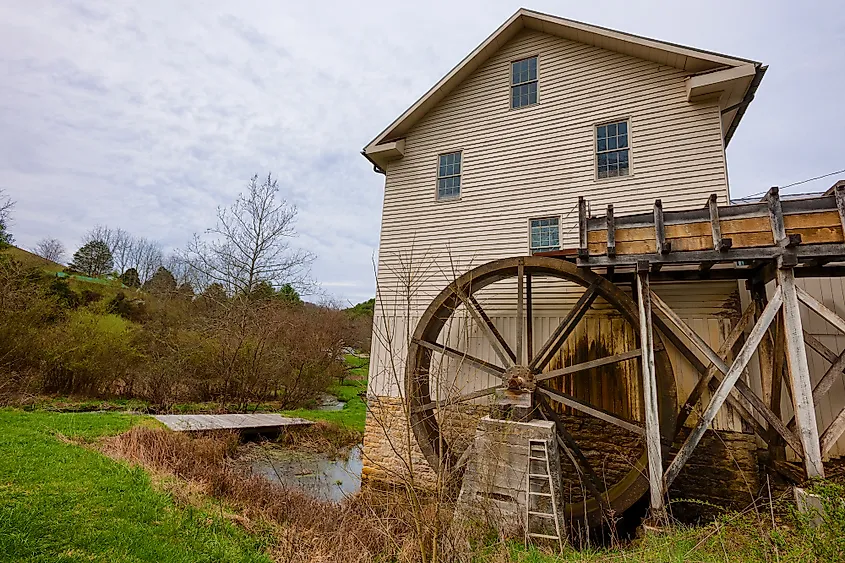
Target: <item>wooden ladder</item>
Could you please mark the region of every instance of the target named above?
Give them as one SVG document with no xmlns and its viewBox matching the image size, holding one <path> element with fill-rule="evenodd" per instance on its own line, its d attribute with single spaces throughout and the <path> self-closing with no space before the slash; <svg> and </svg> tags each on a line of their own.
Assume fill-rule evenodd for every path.
<svg viewBox="0 0 845 563">
<path fill-rule="evenodd" d="M 549 464 L 548 443 L 543 440 L 529 440 L 528 485 L 526 509 L 526 542 L 533 538 L 538 539 L 555 540 L 563 547 L 557 510 L 557 498 Z M 555 535 L 550 534 L 547 525 L 540 531 L 532 530 L 532 520 L 544 521 L 553 520 Z"/>
</svg>

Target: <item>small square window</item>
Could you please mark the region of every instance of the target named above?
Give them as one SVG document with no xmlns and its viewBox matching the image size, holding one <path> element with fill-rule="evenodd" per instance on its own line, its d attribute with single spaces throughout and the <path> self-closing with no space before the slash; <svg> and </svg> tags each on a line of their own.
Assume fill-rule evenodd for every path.
<svg viewBox="0 0 845 563">
<path fill-rule="evenodd" d="M 512 109 L 516 109 L 526 106 L 536 104 L 538 99 L 538 84 L 537 57 L 532 57 L 524 60 L 512 62 L 511 97 L 511 105 Z"/>
<path fill-rule="evenodd" d="M 437 199 L 442 200 L 455 199 L 460 197 L 461 176 L 461 152 L 454 152 L 439 155 L 438 162 L 437 189 Z"/>
<path fill-rule="evenodd" d="M 629 145 L 628 124 L 627 120 L 601 125 L 596 128 L 596 155 L 597 175 L 598 179 L 626 176 L 630 174 L 629 157 Z"/>
<path fill-rule="evenodd" d="M 530 219 L 530 250 L 531 254 L 556 250 L 560 250 L 560 238 L 559 217 L 547 217 L 549 218 Z"/>
</svg>

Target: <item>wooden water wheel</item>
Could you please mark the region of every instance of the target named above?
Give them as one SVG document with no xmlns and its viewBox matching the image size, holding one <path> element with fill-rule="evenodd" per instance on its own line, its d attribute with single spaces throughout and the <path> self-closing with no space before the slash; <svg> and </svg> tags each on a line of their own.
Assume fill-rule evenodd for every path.
<svg viewBox="0 0 845 563">
<path fill-rule="evenodd" d="M 603 277 L 564 260 L 533 256 L 495 260 L 465 273 L 438 294 L 419 320 L 411 341 L 406 369 L 406 390 L 415 438 L 430 465 L 459 479 L 466 459 L 462 451 L 473 438 L 465 426 L 460 440 L 446 428 L 446 411 L 496 394 L 497 388 L 521 386 L 533 392 L 534 415 L 554 421 L 562 456 L 562 481 L 570 481 L 575 474 L 580 482 L 580 493 L 564 494 L 563 510 L 567 520 L 584 519 L 597 523 L 607 511 L 620 515 L 648 491 L 647 461 L 640 413 L 625 412 L 618 404 L 641 404 L 637 396 L 625 403 L 604 398 L 600 387 L 598 394 L 583 393 L 571 383 L 576 378 L 614 378 L 614 367 L 623 364 L 633 379 L 620 388 L 631 394 L 641 393 L 636 377 L 640 370 L 640 353 L 634 335 L 639 334 L 639 319 L 636 305 L 627 293 Z M 577 353 L 562 363 L 560 351 L 590 310 L 598 307 L 616 318 L 618 331 L 628 333 L 628 350 L 613 349 L 611 355 L 600 356 L 608 347 L 589 347 L 591 354 Z M 534 351 L 533 310 L 538 288 L 560 283 L 583 292 L 542 345 Z M 673 440 L 678 409 L 673 370 L 659 336 L 655 334 L 655 361 L 660 429 L 664 450 Z M 473 390 L 450 394 L 442 392 L 444 385 L 436 365 L 443 360 L 462 363 L 473 373 L 492 377 L 493 385 L 465 385 Z M 481 335 L 493 357 L 485 360 L 453 344 L 444 329 L 458 314 Z M 498 296 L 505 291 L 516 311 L 515 330 L 501 331 L 484 308 L 482 296 L 486 288 L 499 287 Z M 618 469 L 609 473 L 595 464 L 612 457 Z M 610 341 L 619 340 L 613 335 L 606 335 Z M 506 332 L 514 336 L 508 340 L 502 334 Z"/>
</svg>

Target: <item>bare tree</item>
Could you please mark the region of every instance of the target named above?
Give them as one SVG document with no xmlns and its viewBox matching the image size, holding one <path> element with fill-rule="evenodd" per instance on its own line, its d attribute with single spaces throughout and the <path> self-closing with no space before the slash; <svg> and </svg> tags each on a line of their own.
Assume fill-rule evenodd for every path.
<svg viewBox="0 0 845 563">
<path fill-rule="evenodd" d="M 252 178 L 245 193 L 240 194 L 234 204 L 227 208 L 218 208 L 217 225 L 206 232 L 204 238 L 196 234 L 184 253 L 187 263 L 211 283 L 221 283 L 231 294 L 249 294 L 259 283 L 264 282 L 277 286 L 287 283 L 302 289 L 308 282 L 309 267 L 314 258 L 309 252 L 292 248 L 289 241 L 297 235 L 294 228 L 297 209 L 283 199 L 277 199 L 278 188 L 277 181 L 269 175 L 260 183 L 257 175 Z"/>
<path fill-rule="evenodd" d="M 62 263 L 66 253 L 66 249 L 64 245 L 59 239 L 51 237 L 45 237 L 38 242 L 32 250 L 33 253 L 47 260 L 58 263 Z"/>
<path fill-rule="evenodd" d="M 12 244 L 14 240 L 11 234 L 7 231 L 10 221 L 11 212 L 15 204 L 11 197 L 7 196 L 2 188 L 0 188 L 0 248 L 4 247 L 4 245 Z"/>
<path fill-rule="evenodd" d="M 165 265 L 164 252 L 159 242 L 142 237 L 138 237 L 133 240 L 132 250 L 127 266 L 135 268 L 138 273 L 141 283 L 145 283 L 153 276 L 160 266 Z"/>
</svg>

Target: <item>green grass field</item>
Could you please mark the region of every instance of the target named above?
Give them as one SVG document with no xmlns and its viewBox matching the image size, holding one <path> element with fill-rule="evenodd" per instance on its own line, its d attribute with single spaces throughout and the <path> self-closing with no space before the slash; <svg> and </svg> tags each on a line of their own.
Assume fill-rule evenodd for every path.
<svg viewBox="0 0 845 563">
<path fill-rule="evenodd" d="M 141 418 L 113 413 L 53 413 L 0 410 L 0 514 L 0 560 L 7 562 L 90 562 L 267 562 L 260 539 L 252 537 L 219 516 L 176 505 L 168 495 L 154 490 L 147 472 L 114 461 L 94 451 L 68 442 L 65 438 L 92 440 L 100 436 L 121 433 Z"/>
</svg>

